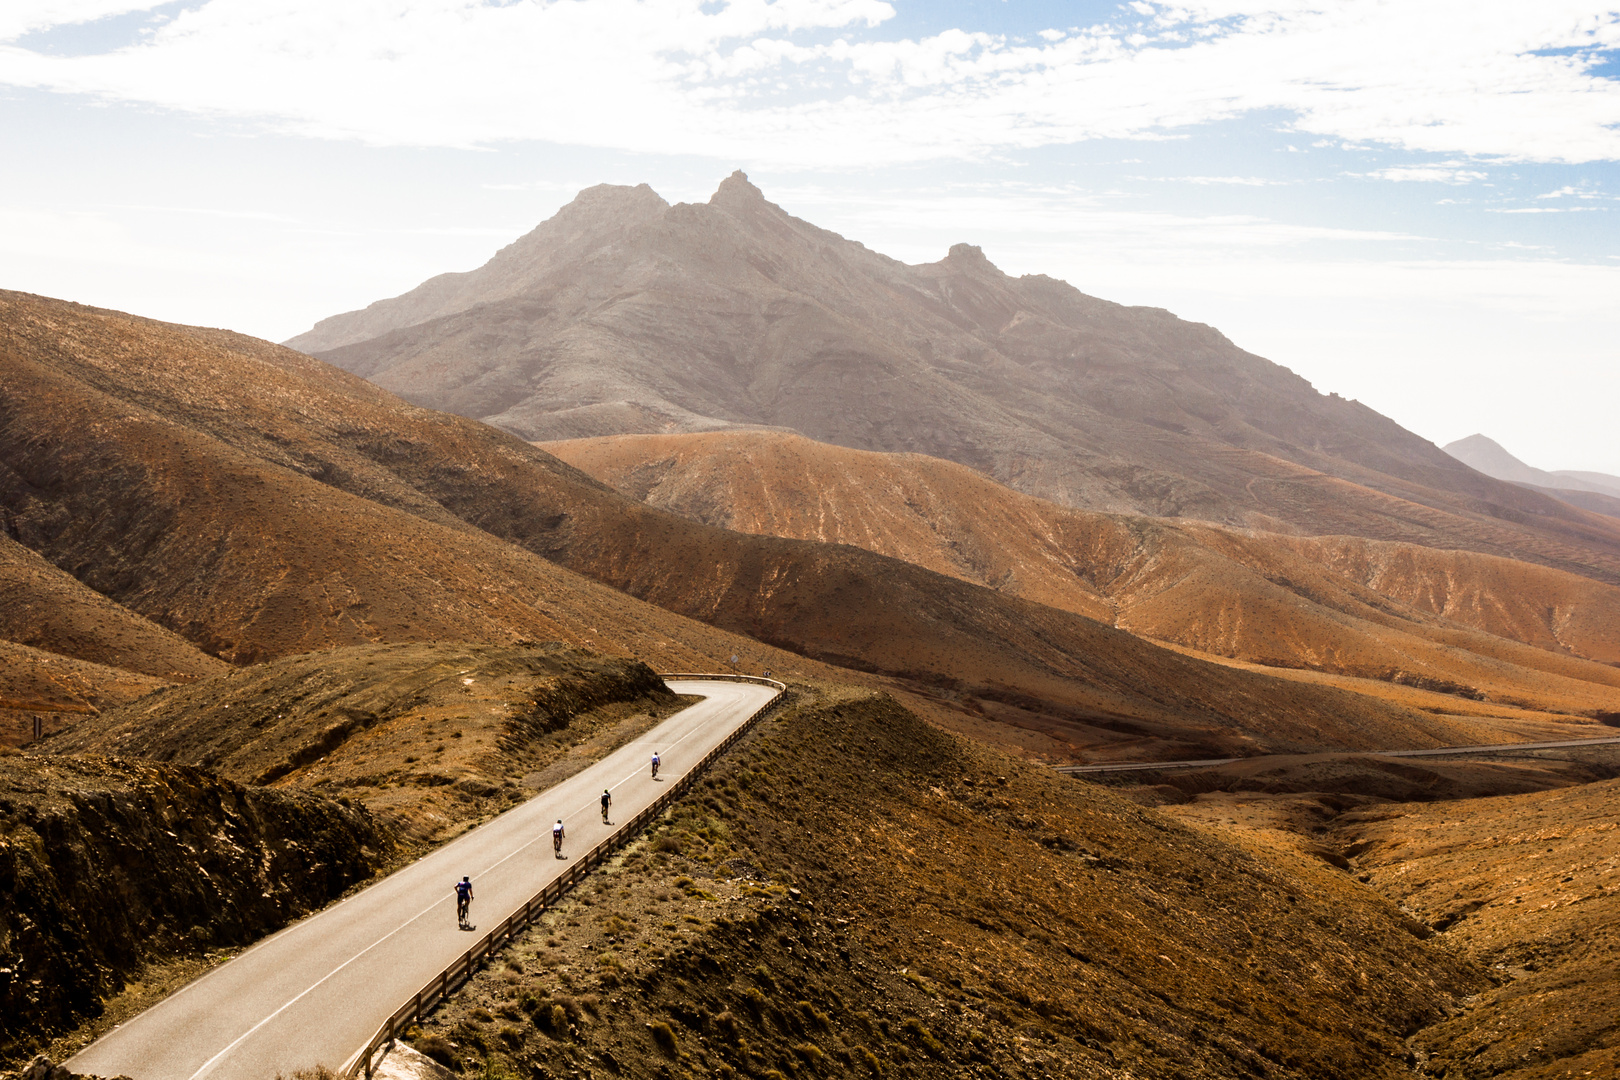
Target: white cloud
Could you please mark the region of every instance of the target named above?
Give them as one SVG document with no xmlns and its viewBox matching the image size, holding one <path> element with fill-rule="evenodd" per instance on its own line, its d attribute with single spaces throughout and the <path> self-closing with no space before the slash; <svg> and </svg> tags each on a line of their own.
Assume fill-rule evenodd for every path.
<svg viewBox="0 0 1620 1080">
<path fill-rule="evenodd" d="M 1162 180 L 1204 185 L 1265 186 L 1280 186 L 1286 184 L 1286 181 L 1255 177 L 1233 176 L 1180 176 L 1157 178 Z"/>
<path fill-rule="evenodd" d="M 528 140 L 787 165 L 848 166 L 967 157 L 1102 137 L 1141 138 L 1263 111 L 1284 111 L 1299 131 L 1345 142 L 1516 160 L 1570 162 L 1620 159 L 1620 85 L 1588 70 L 1608 50 L 1620 46 L 1620 15 L 1604 0 L 1410 0 L 1200 0 L 1175 6 L 1137 2 L 1131 25 L 1040 35 L 1035 45 L 954 29 L 920 39 L 888 40 L 878 32 L 894 11 L 879 0 L 514 0 L 201 0 L 140 40 L 113 53 L 51 57 L 16 46 L 0 47 L 0 82 L 260 121 L 302 134 L 396 145 L 472 146 Z M 0 40 L 15 40 L 21 31 L 152 6 L 112 0 L 25 2 L 0 17 Z"/>
<path fill-rule="evenodd" d="M 1455 163 L 1401 167 L 1393 167 L 1357 175 L 1386 180 L 1412 182 L 1440 182 L 1456 184 L 1463 184 L 1488 178 L 1488 174 L 1479 170 L 1462 168 Z"/>
<path fill-rule="evenodd" d="M 1553 191 L 1536 196 L 1537 199 L 1552 199 L 1570 197 L 1586 200 L 1605 198 L 1601 193 L 1588 188 L 1567 185 Z"/>
</svg>

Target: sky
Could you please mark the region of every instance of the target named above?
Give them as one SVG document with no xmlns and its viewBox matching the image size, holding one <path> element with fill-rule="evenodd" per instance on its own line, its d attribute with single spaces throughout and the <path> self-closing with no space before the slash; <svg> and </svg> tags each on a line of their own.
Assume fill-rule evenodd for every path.
<svg viewBox="0 0 1620 1080">
<path fill-rule="evenodd" d="M 0 286 L 284 341 L 325 317 L 403 292 L 438 272 L 472 269 L 593 183 L 648 183 L 670 201 L 703 201 L 737 167 L 788 211 L 909 263 L 936 261 L 956 242 L 975 243 L 1008 274 L 1047 273 L 1106 300 L 1168 308 L 1441 444 L 1481 431 L 1535 467 L 1620 473 L 1620 74 L 1620 0 L 1190 0 L 1184 3 L 949 0 L 5 0 L 0 5 Z"/>
</svg>

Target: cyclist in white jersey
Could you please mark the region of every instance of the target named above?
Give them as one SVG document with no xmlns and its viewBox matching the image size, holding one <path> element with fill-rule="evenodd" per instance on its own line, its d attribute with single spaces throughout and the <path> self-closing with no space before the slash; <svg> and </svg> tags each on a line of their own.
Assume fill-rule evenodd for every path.
<svg viewBox="0 0 1620 1080">
<path fill-rule="evenodd" d="M 565 830 L 562 820 L 558 819 L 552 828 L 552 833 L 554 852 L 557 858 L 562 858 L 562 846 L 565 834 Z"/>
</svg>

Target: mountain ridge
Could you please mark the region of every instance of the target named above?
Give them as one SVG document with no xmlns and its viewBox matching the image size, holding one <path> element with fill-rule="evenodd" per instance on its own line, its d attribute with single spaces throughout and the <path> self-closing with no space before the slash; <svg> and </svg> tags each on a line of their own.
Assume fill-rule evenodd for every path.
<svg viewBox="0 0 1620 1080">
<path fill-rule="evenodd" d="M 474 272 L 438 279 L 360 312 L 335 316 L 290 342 L 420 404 L 479 419 L 530 440 L 772 427 L 852 449 L 922 453 L 967 465 L 1010 487 L 1067 505 L 1100 511 L 1182 517 L 1281 531 L 1330 532 L 1511 554 L 1620 583 L 1620 523 L 1484 475 L 1363 405 L 1315 390 L 1294 372 L 1238 348 L 1217 330 L 1153 309 L 1098 300 L 1048 276 L 1005 276 L 971 245 L 957 244 L 940 262 L 909 266 L 788 214 L 737 173 L 706 204 L 666 204 L 647 188 L 593 188 Z"/>
</svg>

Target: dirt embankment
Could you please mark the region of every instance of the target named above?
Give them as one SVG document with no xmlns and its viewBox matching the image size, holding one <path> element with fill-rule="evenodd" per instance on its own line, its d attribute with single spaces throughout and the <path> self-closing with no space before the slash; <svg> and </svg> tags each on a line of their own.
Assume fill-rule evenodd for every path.
<svg viewBox="0 0 1620 1080">
<path fill-rule="evenodd" d="M 471 1074 L 552 1077 L 608 1070 L 621 1077 L 810 1075 L 1068 1077 L 1408 1077 L 1406 1034 L 1446 1016 L 1460 998 L 1489 984 L 1483 972 L 1413 935 L 1411 919 L 1343 871 L 1301 859 L 1281 868 L 1092 785 L 1077 783 L 929 727 L 881 694 L 799 686 L 795 704 L 738 747 L 651 832 L 537 926 L 412 1036 L 417 1046 Z"/>
<path fill-rule="evenodd" d="M 325 904 L 372 874 L 389 859 L 393 843 L 365 809 L 306 793 L 243 787 L 198 769 L 96 758 L 55 758 L 13 753 L 0 758 L 0 1058 L 15 1063 L 59 1034 L 102 1012 L 103 1003 L 150 963 L 246 944 Z"/>
</svg>

